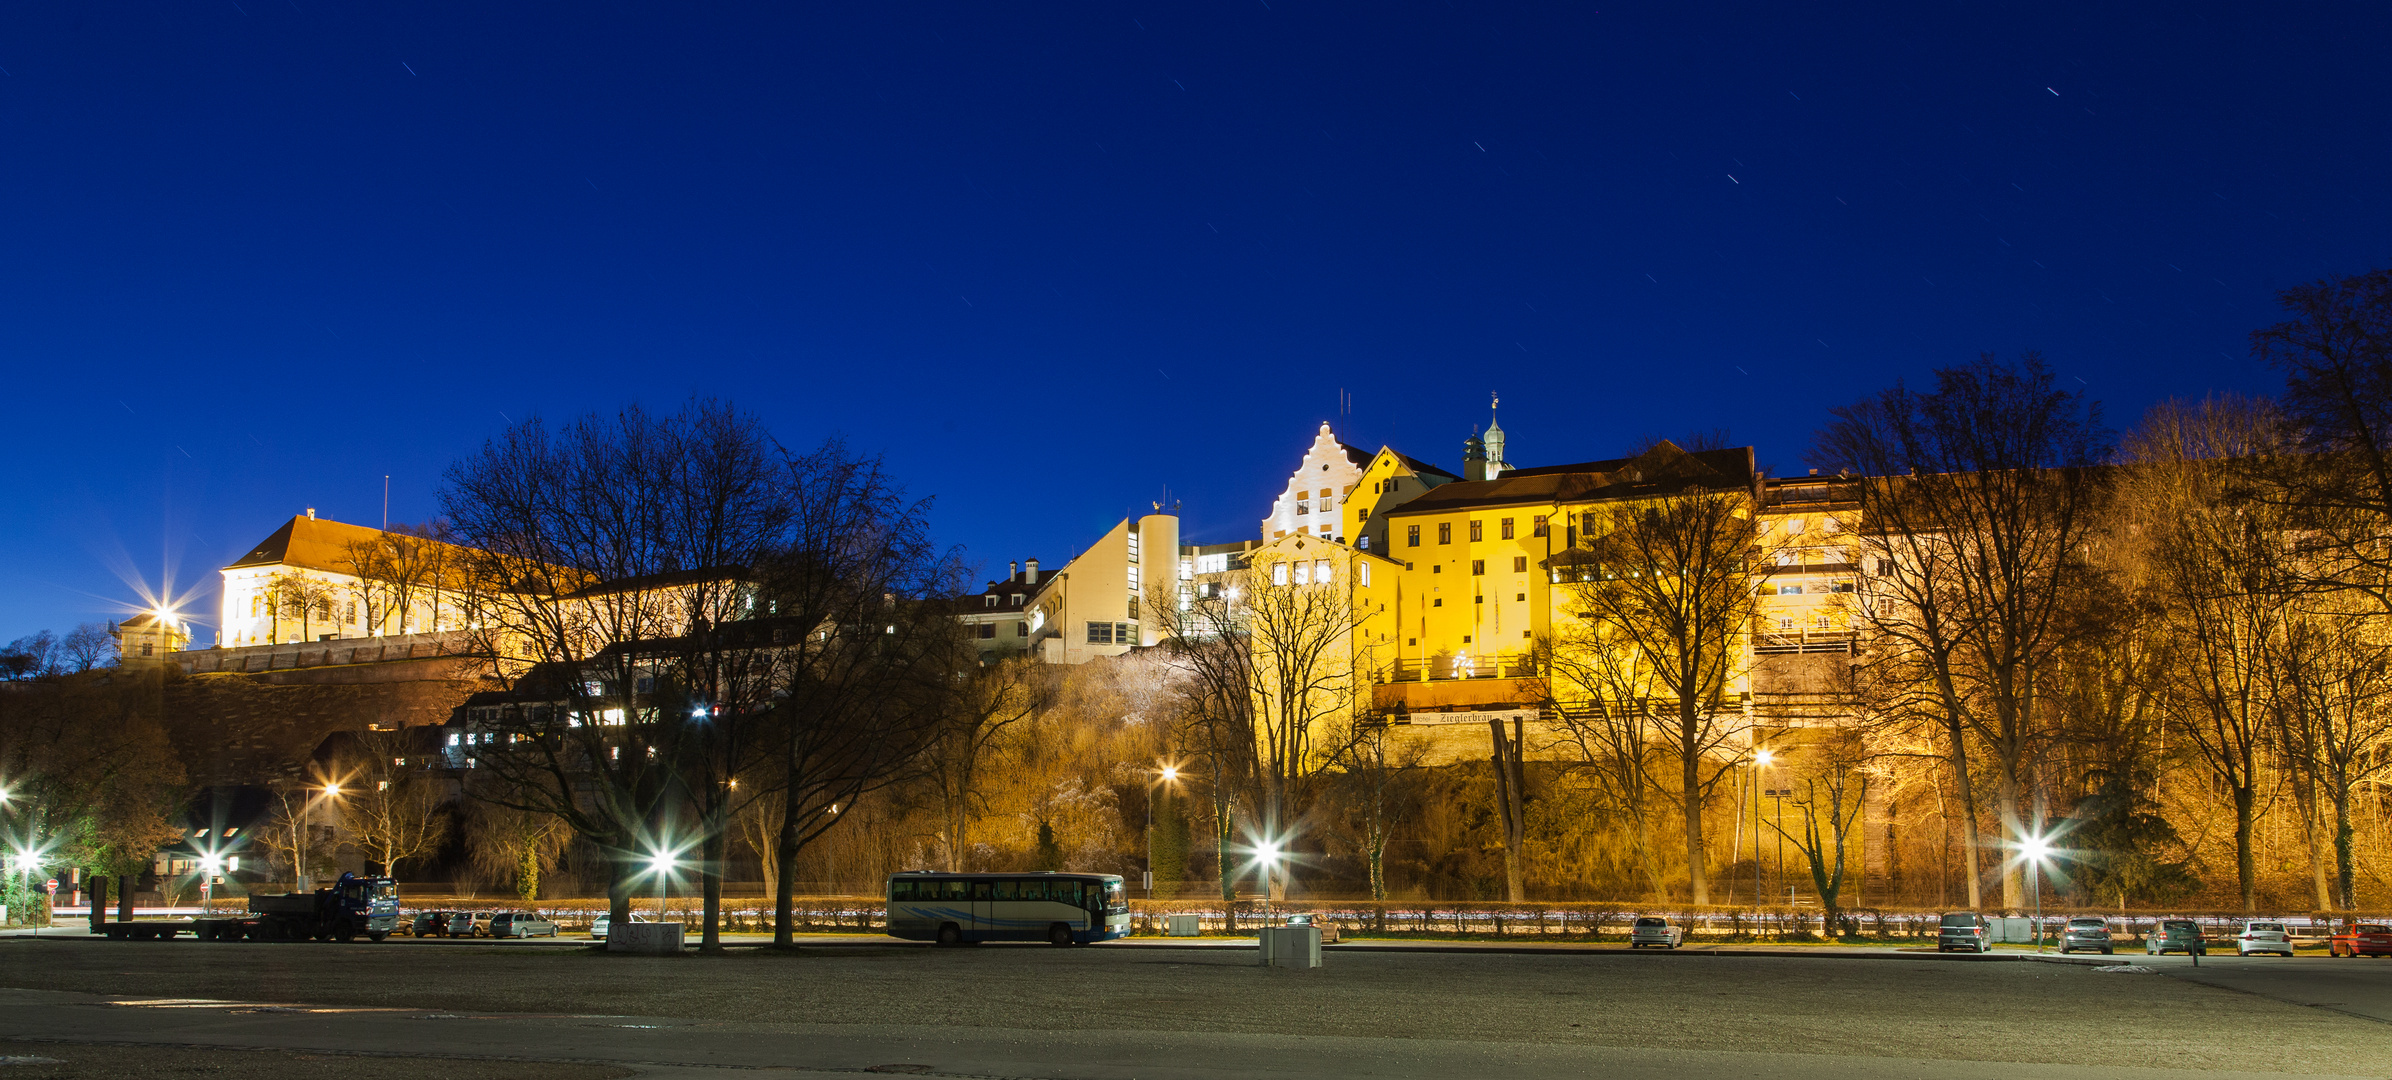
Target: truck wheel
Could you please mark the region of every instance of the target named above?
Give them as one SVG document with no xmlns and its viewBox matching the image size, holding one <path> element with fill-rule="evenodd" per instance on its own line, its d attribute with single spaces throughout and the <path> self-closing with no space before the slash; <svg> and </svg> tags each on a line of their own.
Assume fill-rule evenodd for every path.
<svg viewBox="0 0 2392 1080">
<path fill-rule="evenodd" d="M 346 944 L 353 942 L 357 934 L 355 930 L 344 925 L 333 935 L 338 942 Z"/>
<path fill-rule="evenodd" d="M 376 943 L 382 942 L 390 935 L 386 932 L 369 932 L 367 936 L 370 941 Z"/>
</svg>

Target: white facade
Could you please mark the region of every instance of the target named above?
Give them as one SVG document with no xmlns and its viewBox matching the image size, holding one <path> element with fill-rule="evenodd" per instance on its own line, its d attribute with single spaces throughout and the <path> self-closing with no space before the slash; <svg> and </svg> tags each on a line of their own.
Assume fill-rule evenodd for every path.
<svg viewBox="0 0 2392 1080">
<path fill-rule="evenodd" d="M 1343 505 L 1358 484 L 1373 455 L 1339 441 L 1325 421 L 1261 527 L 1261 540 L 1265 542 L 1288 535 L 1312 535 L 1340 539 Z"/>
</svg>

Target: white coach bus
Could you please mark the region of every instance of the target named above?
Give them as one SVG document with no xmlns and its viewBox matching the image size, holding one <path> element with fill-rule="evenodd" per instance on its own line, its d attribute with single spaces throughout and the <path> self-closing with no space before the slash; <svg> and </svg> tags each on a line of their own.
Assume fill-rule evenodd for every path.
<svg viewBox="0 0 2392 1080">
<path fill-rule="evenodd" d="M 1123 880 L 1119 875 L 1052 873 L 993 873 L 953 874 L 915 871 L 892 874 L 888 885 L 887 934 L 900 938 L 935 941 L 943 945 L 985 941 L 1046 941 L 1055 945 L 1082 944 L 1126 936 L 1130 920 Z"/>
</svg>

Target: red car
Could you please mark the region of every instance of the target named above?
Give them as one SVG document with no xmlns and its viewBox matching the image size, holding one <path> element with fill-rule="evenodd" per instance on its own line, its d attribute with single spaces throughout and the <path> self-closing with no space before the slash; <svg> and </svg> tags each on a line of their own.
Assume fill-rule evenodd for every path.
<svg viewBox="0 0 2392 1080">
<path fill-rule="evenodd" d="M 2392 927 L 2383 924 L 2364 923 L 2347 926 L 2335 934 L 2329 943 L 2329 954 L 2335 957 L 2392 956 Z"/>
</svg>

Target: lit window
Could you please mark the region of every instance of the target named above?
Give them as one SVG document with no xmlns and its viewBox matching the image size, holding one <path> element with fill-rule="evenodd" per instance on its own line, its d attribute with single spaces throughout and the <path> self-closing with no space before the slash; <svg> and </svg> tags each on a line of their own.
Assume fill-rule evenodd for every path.
<svg viewBox="0 0 2392 1080">
<path fill-rule="evenodd" d="M 1484 560 L 1472 560 L 1470 565 L 1471 567 L 1471 573 L 1475 576 L 1483 576 L 1485 572 L 1485 564 Z"/>
<path fill-rule="evenodd" d="M 1273 585 L 1288 585 L 1288 571 L 1286 562 L 1274 562 L 1272 572 Z"/>
<path fill-rule="evenodd" d="M 1438 543 L 1442 545 L 1451 543 L 1451 523 L 1442 522 L 1437 524 Z"/>
<path fill-rule="evenodd" d="M 1804 591 L 1804 587 L 1798 584 L 1780 585 L 1777 590 L 1777 595 L 1802 595 Z"/>
<path fill-rule="evenodd" d="M 1371 566 L 1366 560 L 1357 564 L 1358 583 L 1362 586 L 1367 587 L 1371 586 Z"/>
<path fill-rule="evenodd" d="M 1322 584 L 1328 584 L 1332 581 L 1331 565 L 1328 559 L 1315 560 L 1313 567 L 1313 575 L 1315 583 Z"/>
<path fill-rule="evenodd" d="M 1407 526 L 1407 546 L 1414 547 L 1420 546 L 1420 527 L 1415 524 Z"/>
<path fill-rule="evenodd" d="M 1474 519 L 1468 522 L 1468 528 L 1469 540 L 1474 543 L 1483 541 L 1483 521 Z"/>
<path fill-rule="evenodd" d="M 1549 533 L 1546 515 L 1533 515 L 1532 520 L 1532 535 L 1536 537 L 1546 537 Z"/>
<path fill-rule="evenodd" d="M 1791 618 L 1781 618 L 1779 621 L 1779 630 L 1794 630 L 1794 620 Z"/>
<path fill-rule="evenodd" d="M 1515 538 L 1514 519 L 1507 517 L 1500 520 L 1500 537 L 1507 540 Z"/>
<path fill-rule="evenodd" d="M 1518 573 L 1523 573 L 1527 571 L 1527 556 L 1515 556 L 1513 560 L 1513 572 Z"/>
</svg>

